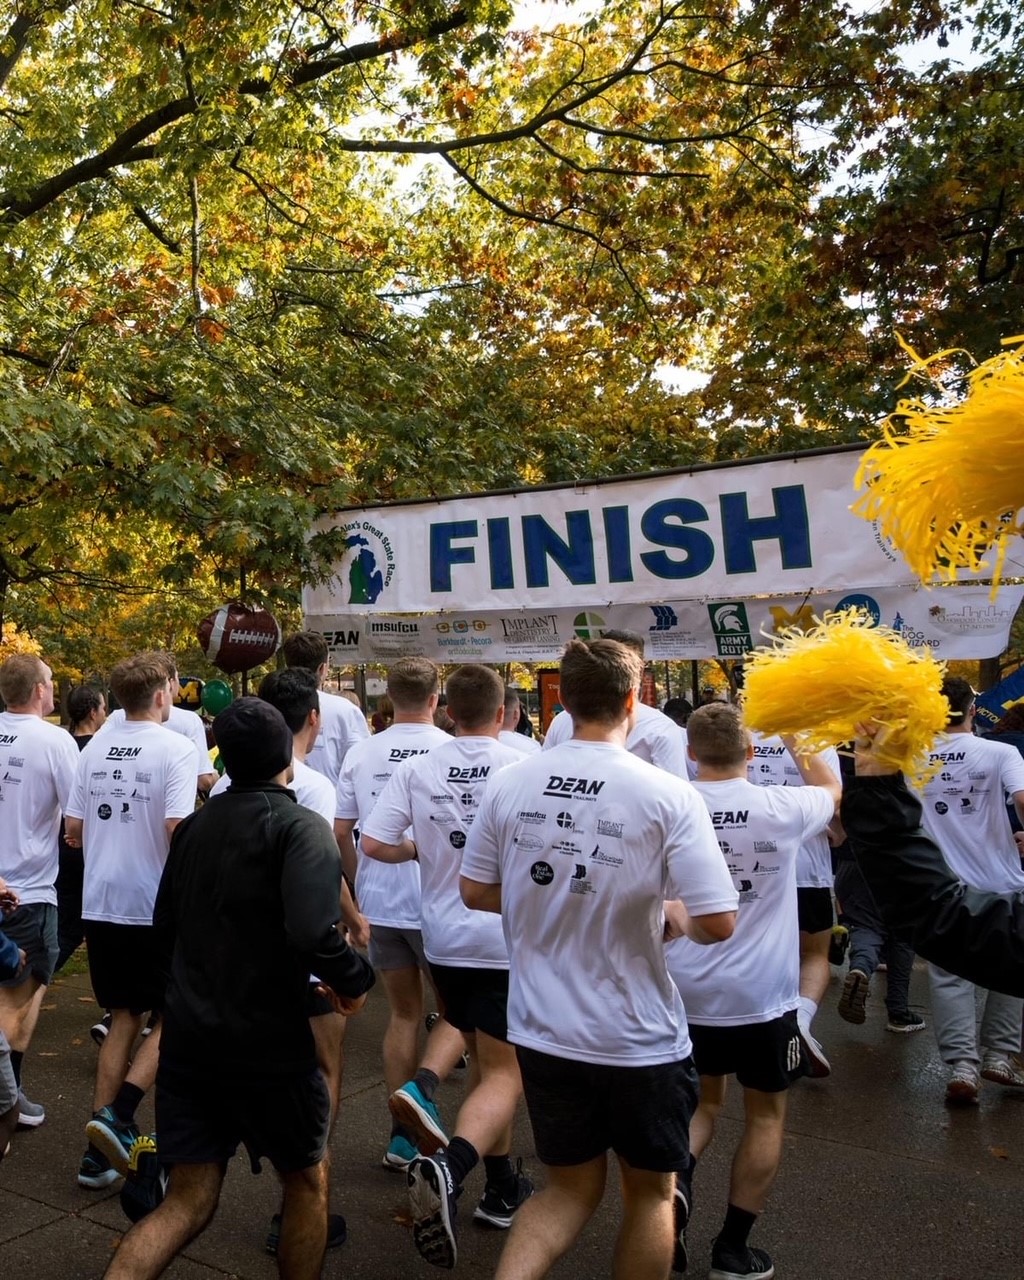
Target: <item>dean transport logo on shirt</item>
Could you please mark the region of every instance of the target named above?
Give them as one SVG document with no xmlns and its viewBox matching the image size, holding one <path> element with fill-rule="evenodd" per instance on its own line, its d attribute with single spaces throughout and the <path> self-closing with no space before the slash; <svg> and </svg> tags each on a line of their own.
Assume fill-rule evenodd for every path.
<svg viewBox="0 0 1024 1280">
<path fill-rule="evenodd" d="M 732 811 L 728 810 L 725 811 L 715 811 L 710 814 L 712 822 L 715 827 L 746 826 L 748 821 L 749 811 L 743 810 Z"/>
<path fill-rule="evenodd" d="M 543 792 L 545 796 L 559 797 L 570 795 L 588 800 L 594 800 L 606 784 L 603 780 L 595 781 L 573 777 L 565 777 L 558 775 L 549 775 L 549 780 Z"/>
</svg>

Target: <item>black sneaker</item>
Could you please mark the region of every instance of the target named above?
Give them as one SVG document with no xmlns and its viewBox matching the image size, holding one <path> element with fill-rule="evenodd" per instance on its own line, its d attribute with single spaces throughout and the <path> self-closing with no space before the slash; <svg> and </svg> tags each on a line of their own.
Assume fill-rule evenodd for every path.
<svg viewBox="0 0 1024 1280">
<path fill-rule="evenodd" d="M 484 1193 L 474 1211 L 473 1217 L 475 1221 L 483 1222 L 500 1229 L 509 1229 L 515 1212 L 534 1192 L 534 1184 L 528 1176 L 522 1173 L 522 1161 L 518 1160 L 515 1168 L 512 1194 L 508 1197 L 490 1184 L 485 1185 Z"/>
<path fill-rule="evenodd" d="M 105 1040 L 109 1031 L 111 1020 L 111 1015 L 107 1011 L 100 1020 L 90 1028 L 90 1035 L 96 1045 L 101 1046 Z"/>
<path fill-rule="evenodd" d="M 347 1241 L 347 1224 L 345 1218 L 340 1214 L 330 1213 L 328 1217 L 328 1230 L 326 1248 L 331 1249 L 339 1247 Z M 265 1241 L 265 1249 L 268 1254 L 277 1257 L 280 1239 L 281 1214 L 274 1214 Z"/>
<path fill-rule="evenodd" d="M 761 1280 L 770 1280 L 774 1275 L 774 1265 L 769 1255 L 764 1250 L 748 1247 L 740 1254 L 728 1254 L 718 1249 L 716 1244 L 712 1251 L 712 1267 L 708 1274 L 708 1280 L 745 1280 L 749 1277 L 757 1277 Z"/>
<path fill-rule="evenodd" d="M 457 1259 L 457 1229 L 456 1224 L 458 1191 L 444 1151 L 438 1151 L 435 1155 L 414 1160 L 408 1171 L 408 1183 L 414 1243 L 422 1258 L 430 1264 L 443 1269 L 454 1269 Z"/>
<path fill-rule="evenodd" d="M 128 1170 L 119 1196 L 122 1209 L 131 1222 L 136 1222 L 157 1208 L 165 1196 L 168 1183 L 168 1171 L 160 1162 L 154 1135 L 140 1135 L 133 1143 L 129 1153 Z"/>
<path fill-rule="evenodd" d="M 896 1033 L 912 1033 L 923 1029 L 927 1026 L 925 1020 L 921 1015 L 908 1009 L 888 1013 L 887 1030 Z"/>
<path fill-rule="evenodd" d="M 866 1019 L 866 1004 L 870 987 L 870 977 L 859 969 L 851 968 L 846 977 L 838 1005 L 839 1016 L 848 1022 L 857 1025 L 863 1024 Z"/>
<path fill-rule="evenodd" d="M 688 1248 L 686 1232 L 691 1211 L 691 1192 L 682 1184 L 679 1173 L 677 1174 L 673 1200 L 674 1216 L 674 1245 L 672 1271 L 676 1273 L 686 1273 L 688 1266 Z"/>
</svg>

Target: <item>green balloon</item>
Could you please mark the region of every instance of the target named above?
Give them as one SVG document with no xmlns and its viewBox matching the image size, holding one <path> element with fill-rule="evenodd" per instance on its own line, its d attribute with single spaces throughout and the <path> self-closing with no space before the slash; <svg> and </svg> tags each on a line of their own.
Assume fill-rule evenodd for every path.
<svg viewBox="0 0 1024 1280">
<path fill-rule="evenodd" d="M 206 682 L 202 695 L 202 706 L 211 715 L 215 716 L 228 707 L 233 700 L 234 695 L 230 685 L 223 680 L 216 679 Z"/>
</svg>

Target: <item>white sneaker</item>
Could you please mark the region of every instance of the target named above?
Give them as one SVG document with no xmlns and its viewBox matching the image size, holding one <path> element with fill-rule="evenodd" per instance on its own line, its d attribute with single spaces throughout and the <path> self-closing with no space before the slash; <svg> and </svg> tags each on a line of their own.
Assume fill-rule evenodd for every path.
<svg viewBox="0 0 1024 1280">
<path fill-rule="evenodd" d="M 981 1078 L 1009 1087 L 1024 1087 L 1024 1071 L 1014 1064 L 1008 1055 L 990 1052 L 983 1056 L 981 1071 Z"/>
<path fill-rule="evenodd" d="M 961 1061 L 953 1064 L 947 1083 L 945 1097 L 946 1104 L 952 1106 L 962 1106 L 976 1104 L 978 1100 L 979 1084 L 979 1075 L 977 1067 L 969 1061 Z"/>
</svg>

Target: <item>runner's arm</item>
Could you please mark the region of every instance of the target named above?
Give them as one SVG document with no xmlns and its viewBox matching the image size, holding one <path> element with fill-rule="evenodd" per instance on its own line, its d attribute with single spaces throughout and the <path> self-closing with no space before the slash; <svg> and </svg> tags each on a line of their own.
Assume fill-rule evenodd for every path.
<svg viewBox="0 0 1024 1280">
<path fill-rule="evenodd" d="M 501 914 L 501 884 L 488 884 L 460 875 L 459 884 L 461 897 L 466 907 L 472 910 L 486 911 L 497 914 Z"/>
</svg>

